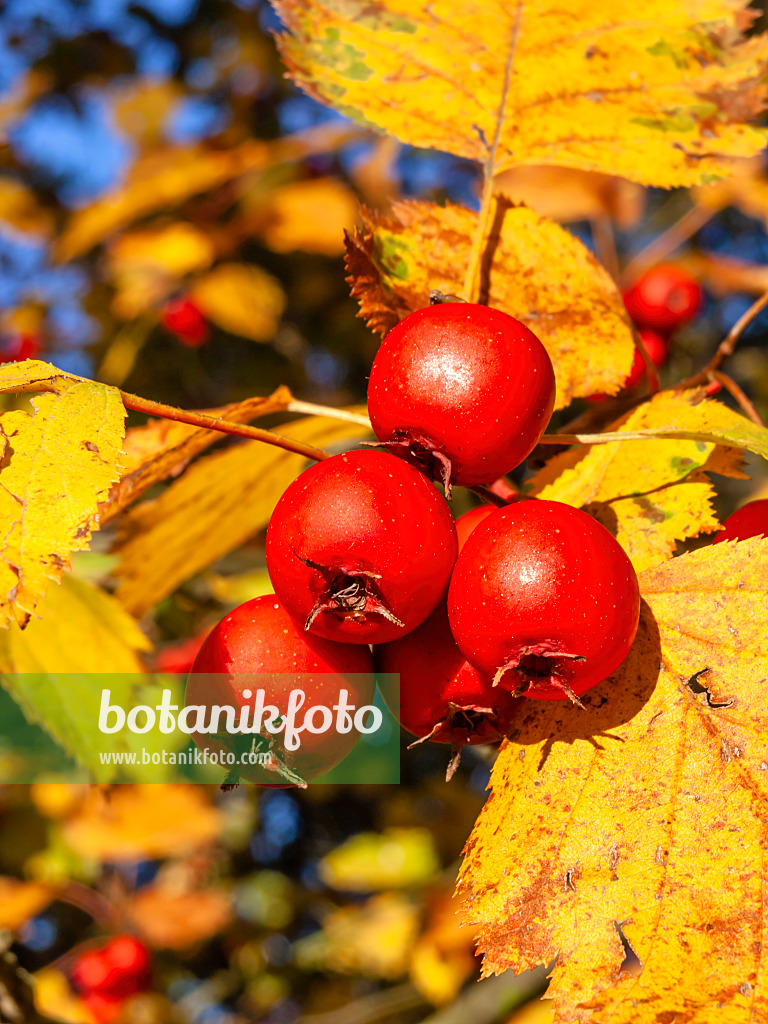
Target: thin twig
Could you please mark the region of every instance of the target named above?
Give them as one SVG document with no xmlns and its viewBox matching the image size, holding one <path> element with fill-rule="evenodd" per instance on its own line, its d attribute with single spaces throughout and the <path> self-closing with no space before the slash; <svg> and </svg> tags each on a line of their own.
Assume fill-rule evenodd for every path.
<svg viewBox="0 0 768 1024">
<path fill-rule="evenodd" d="M 768 290 L 759 297 L 735 323 L 719 346 L 711 360 L 703 370 L 675 386 L 674 391 L 683 390 L 709 382 L 724 360 L 732 354 L 737 343 L 746 329 L 768 304 Z"/>
<path fill-rule="evenodd" d="M 233 435 L 261 441 L 316 461 L 320 461 L 331 457 L 329 453 L 315 447 L 270 431 L 244 424 L 240 424 L 200 413 L 169 406 L 120 391 L 121 398 L 126 408 L 152 416 L 176 421 Z"/>
<path fill-rule="evenodd" d="M 665 231 L 654 239 L 629 262 L 624 269 L 622 279 L 625 286 L 632 283 L 647 268 L 662 261 L 706 224 L 719 210 L 695 206 L 674 223 Z"/>
<path fill-rule="evenodd" d="M 473 493 L 479 497 L 485 502 L 500 508 L 506 507 L 510 502 L 494 492 L 486 485 L 476 485 L 468 488 Z"/>
<path fill-rule="evenodd" d="M 614 280 L 618 282 L 620 274 L 620 266 L 611 217 L 606 214 L 596 215 L 590 222 L 592 235 L 596 253 L 600 262 Z"/>
<path fill-rule="evenodd" d="M 594 434 L 554 434 L 544 435 L 539 439 L 539 444 L 568 445 L 582 444 L 586 445 L 643 440 L 677 439 L 699 441 L 718 444 L 728 447 L 743 448 L 744 445 L 704 431 L 670 430 L 617 431 Z"/>
<path fill-rule="evenodd" d="M 482 288 L 481 272 L 486 241 L 493 219 L 492 215 L 496 202 L 493 188 L 497 154 L 501 139 L 504 121 L 504 114 L 509 92 L 522 12 L 522 0 L 518 0 L 512 28 L 495 131 L 488 157 L 484 165 L 484 182 L 479 215 L 472 247 L 469 257 L 464 281 L 463 296 L 467 302 L 478 302 Z"/>
<path fill-rule="evenodd" d="M 730 377 L 724 373 L 717 371 L 713 371 L 712 376 L 715 380 L 719 381 L 722 385 L 735 399 L 750 419 L 759 426 L 764 427 L 765 425 L 753 404 L 738 384 Z"/>
<path fill-rule="evenodd" d="M 370 419 L 366 416 L 338 408 L 325 406 L 293 399 L 287 406 L 287 411 L 311 415 L 322 416 L 342 421 L 354 423 L 371 429 Z"/>
</svg>

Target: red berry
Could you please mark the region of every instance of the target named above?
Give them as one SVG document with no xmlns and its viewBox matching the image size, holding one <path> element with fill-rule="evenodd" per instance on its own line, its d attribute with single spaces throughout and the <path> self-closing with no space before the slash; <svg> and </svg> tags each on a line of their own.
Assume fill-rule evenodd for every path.
<svg viewBox="0 0 768 1024">
<path fill-rule="evenodd" d="M 118 1017 L 125 1000 L 119 997 L 111 996 L 95 992 L 88 992 L 83 997 L 83 1001 L 88 1010 L 98 1024 L 109 1024 Z"/>
<path fill-rule="evenodd" d="M 318 705 L 333 707 L 342 688 L 348 690 L 348 702 L 358 708 L 371 704 L 374 690 L 371 655 L 367 647 L 338 644 L 305 632 L 272 595 L 265 595 L 246 602 L 227 614 L 208 636 L 197 657 L 187 683 L 185 705 L 235 707 L 238 725 L 240 708 L 255 706 L 258 688 L 265 690 L 265 704 L 275 705 L 284 716 L 292 689 L 303 689 L 307 699 L 299 714 L 301 721 L 308 708 Z M 283 779 L 298 784 L 326 773 L 347 755 L 356 742 L 357 732 L 342 734 L 333 729 L 326 732 L 303 732 L 298 750 L 285 750 L 279 731 L 272 738 L 273 766 L 238 766 L 239 775 L 250 781 L 268 783 Z M 225 739 L 197 733 L 192 735 L 199 748 L 218 753 L 227 750 L 234 752 L 250 749 L 251 733 Z M 264 729 L 261 734 L 268 741 L 271 735 Z"/>
<path fill-rule="evenodd" d="M 555 376 L 546 348 L 524 324 L 503 312 L 481 305 L 466 303 L 442 303 L 413 312 L 393 328 L 383 342 L 373 362 L 368 389 L 369 413 L 375 434 L 390 450 L 403 452 L 420 462 L 431 476 L 444 482 L 448 494 L 450 484 L 472 485 L 492 482 L 522 462 L 536 445 L 553 411 L 555 398 Z"/>
<path fill-rule="evenodd" d="M 210 331 L 206 320 L 200 309 L 191 299 L 183 297 L 166 303 L 161 313 L 161 322 L 167 329 L 177 337 L 180 342 L 188 347 L 198 347 L 205 343 L 210 337 Z"/>
<path fill-rule="evenodd" d="M 381 643 L 396 639 L 418 626 L 433 610 L 446 589 L 457 554 L 456 530 L 446 501 L 420 471 L 386 452 L 367 449 L 338 455 L 314 465 L 299 476 L 282 495 L 271 517 L 266 540 L 267 567 L 277 595 L 288 611 L 313 633 L 331 640 L 358 644 Z"/>
<path fill-rule="evenodd" d="M 492 743 L 503 738 L 520 703 L 506 690 L 493 686 L 491 677 L 480 674 L 465 658 L 456 644 L 450 629 L 445 602 L 441 601 L 438 607 L 419 628 L 399 640 L 374 647 L 374 658 L 377 672 L 399 674 L 399 707 L 392 701 L 390 708 L 405 729 L 421 739 L 416 742 L 430 741 L 451 744 L 453 753 L 447 772 L 448 780 L 455 773 L 463 744 Z"/>
<path fill-rule="evenodd" d="M 151 975 L 151 955 L 146 945 L 134 936 L 126 934 L 117 936 L 110 941 L 103 950 L 103 954 L 111 968 L 110 980 L 102 987 L 113 995 L 125 998 L 137 992 L 145 990 L 149 986 Z"/>
<path fill-rule="evenodd" d="M 639 592 L 636 576 L 628 556 L 608 530 L 583 511 L 558 502 L 539 500 L 516 503 L 500 510 L 475 529 L 457 561 L 447 598 L 451 629 L 462 652 L 477 669 L 517 694 L 547 700 L 572 699 L 601 682 L 619 667 L 633 643 L 639 620 Z"/>
<path fill-rule="evenodd" d="M 651 362 L 657 367 L 662 366 L 666 361 L 668 354 L 667 342 L 653 330 L 642 328 L 638 332 Z M 623 389 L 629 389 L 637 385 L 646 375 L 645 362 L 639 350 L 635 349 L 633 363 L 629 374 L 622 385 Z M 598 393 L 587 397 L 589 402 L 602 402 L 614 397 L 603 393 Z"/>
<path fill-rule="evenodd" d="M 143 942 L 134 936 L 125 934 L 114 937 L 100 948 L 88 950 L 79 955 L 72 970 L 72 981 L 85 998 L 98 1020 L 111 1020 L 117 1013 L 122 1002 L 135 993 L 147 990 L 151 983 L 151 954 Z"/>
<path fill-rule="evenodd" d="M 667 342 L 655 331 L 644 328 L 640 328 L 639 333 L 647 354 L 654 366 L 661 367 L 666 361 L 668 354 Z M 640 351 L 636 348 L 633 364 L 629 374 L 624 383 L 623 388 L 628 389 L 638 384 L 646 376 L 646 367 Z"/>
<path fill-rule="evenodd" d="M 495 506 L 487 505 L 483 505 L 472 509 L 460 516 L 455 523 L 457 535 L 459 552 L 462 550 L 468 538 L 475 528 L 496 510 Z"/>
<path fill-rule="evenodd" d="M 684 270 L 672 264 L 664 264 L 648 269 L 624 294 L 625 306 L 631 317 L 637 324 L 663 331 L 669 331 L 692 319 L 702 304 L 702 293 L 699 284 Z"/>
<path fill-rule="evenodd" d="M 102 990 L 110 975 L 110 966 L 103 954 L 103 949 L 89 949 L 80 954 L 76 959 L 72 972 L 72 980 L 74 984 L 81 993 L 85 993 Z"/>
<path fill-rule="evenodd" d="M 760 499 L 748 503 L 726 518 L 723 524 L 723 529 L 713 537 L 712 544 L 724 541 L 739 541 L 760 535 L 768 536 L 768 499 Z"/>
<path fill-rule="evenodd" d="M 35 333 L 17 332 L 5 338 L 0 341 L 0 364 L 37 358 L 42 350 L 42 340 L 39 335 Z"/>
<path fill-rule="evenodd" d="M 190 671 L 203 642 L 209 631 L 205 630 L 197 635 L 166 647 L 157 653 L 155 657 L 155 671 L 159 673 L 186 673 Z"/>
</svg>

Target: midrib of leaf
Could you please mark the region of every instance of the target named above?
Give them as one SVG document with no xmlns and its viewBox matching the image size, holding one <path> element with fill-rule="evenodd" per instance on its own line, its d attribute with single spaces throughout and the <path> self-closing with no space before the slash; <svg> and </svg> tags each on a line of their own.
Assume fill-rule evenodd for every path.
<svg viewBox="0 0 768 1024">
<path fill-rule="evenodd" d="M 479 297 L 481 267 L 494 204 L 493 182 L 497 167 L 497 155 L 503 129 L 506 108 L 509 97 L 514 61 L 521 28 L 522 11 L 524 0 L 517 0 L 511 32 L 507 59 L 505 64 L 504 77 L 497 115 L 494 136 L 484 167 L 484 184 L 480 210 L 471 252 L 469 258 L 464 283 L 464 298 L 469 302 L 477 302 Z"/>
</svg>

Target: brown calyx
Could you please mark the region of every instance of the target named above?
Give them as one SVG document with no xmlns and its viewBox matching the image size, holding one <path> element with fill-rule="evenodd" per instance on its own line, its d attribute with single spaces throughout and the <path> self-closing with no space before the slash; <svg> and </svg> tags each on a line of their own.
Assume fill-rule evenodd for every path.
<svg viewBox="0 0 768 1024">
<path fill-rule="evenodd" d="M 309 630 L 316 617 L 323 611 L 329 611 L 339 615 L 361 621 L 369 614 L 379 614 L 389 621 L 404 628 L 404 623 L 395 616 L 384 602 L 375 581 L 381 578 L 379 574 L 354 567 L 334 565 L 324 565 L 303 557 L 294 551 L 297 557 L 306 565 L 321 572 L 326 585 L 316 602 L 304 625 L 305 630 Z"/>
<path fill-rule="evenodd" d="M 416 467 L 430 479 L 443 485 L 446 499 L 451 500 L 451 488 L 452 464 L 450 459 L 439 447 L 436 442 L 425 436 L 407 429 L 397 429 L 392 440 L 377 442 L 362 442 L 364 446 L 380 448 L 405 460 Z"/>
<path fill-rule="evenodd" d="M 494 676 L 493 685 L 499 685 L 501 679 L 508 672 L 513 672 L 517 685 L 511 690 L 513 697 L 519 697 L 532 687 L 544 683 L 562 691 L 577 707 L 583 708 L 583 704 L 566 681 L 568 663 L 574 661 L 585 661 L 584 656 L 565 651 L 545 641 L 520 648 L 499 667 Z"/>
</svg>

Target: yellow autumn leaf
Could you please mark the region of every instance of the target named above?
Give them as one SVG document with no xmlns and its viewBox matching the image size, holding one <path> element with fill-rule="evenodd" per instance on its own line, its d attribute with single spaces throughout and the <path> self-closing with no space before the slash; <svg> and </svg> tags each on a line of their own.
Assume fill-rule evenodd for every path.
<svg viewBox="0 0 768 1024">
<path fill-rule="evenodd" d="M 116 595 L 133 614 L 140 615 L 174 591 L 178 585 L 241 544 L 259 530 L 264 528 L 279 497 L 304 464 L 303 457 L 257 441 L 248 441 L 202 459 L 192 466 L 157 499 L 137 506 L 128 512 L 123 522 L 118 547 L 121 561 L 114 572 L 122 579 Z M 279 428 L 279 433 L 322 447 L 345 439 L 364 436 L 365 427 L 314 416 Z"/>
<path fill-rule="evenodd" d="M 99 587 L 81 580 L 67 573 L 38 606 L 36 615 L 23 630 L 14 623 L 0 635 L 0 671 L 7 673 L 98 673 L 135 674 L 145 671 L 139 655 L 152 649 L 152 645 L 134 620 L 117 600 Z M 65 714 L 63 707 L 58 717 L 63 718 Z"/>
<path fill-rule="evenodd" d="M 431 897 L 426 926 L 416 942 L 411 953 L 409 972 L 410 979 L 419 992 L 435 1005 L 443 1005 L 452 1001 L 476 968 L 473 939 L 470 930 L 464 927 L 459 916 L 460 901 L 448 893 L 439 892 Z"/>
<path fill-rule="evenodd" d="M 583 712 L 564 702 L 527 701 L 493 769 L 490 797 L 468 842 L 460 882 L 463 918 L 476 930 L 486 974 L 510 969 L 516 972 L 558 958 L 550 990 L 557 1022 L 599 1020 L 605 1024 L 656 1024 L 672 1007 L 687 1024 L 745 1024 L 764 1018 L 768 1005 L 761 959 L 762 923 L 768 910 L 763 876 L 768 790 L 768 708 L 765 681 L 768 676 L 768 539 L 712 545 L 642 572 L 639 577 L 643 602 L 638 638 L 625 663 L 611 679 L 585 694 Z M 622 969 L 626 955 L 622 936 L 638 960 Z"/>
<path fill-rule="evenodd" d="M 719 402 L 704 399 L 704 390 L 700 388 L 691 392 L 687 407 L 679 408 L 663 422 L 659 422 L 652 427 L 606 431 L 600 434 L 551 434 L 549 439 L 591 444 L 604 444 L 619 440 L 625 443 L 633 440 L 674 439 L 711 443 L 750 451 L 768 459 L 768 428 L 754 423 Z"/>
<path fill-rule="evenodd" d="M 551 1000 L 545 998 L 539 999 L 533 998 L 520 1009 L 514 1012 L 511 1017 L 506 1020 L 504 1024 L 554 1024 L 554 1015 Z"/>
<path fill-rule="evenodd" d="M 521 165 L 496 176 L 493 189 L 516 203 L 528 206 L 541 216 L 561 222 L 610 218 L 625 231 L 637 225 L 643 214 L 645 205 L 645 190 L 636 183 L 616 176 L 556 166 Z"/>
<path fill-rule="evenodd" d="M 0 474 L 0 519 L 3 543 L 0 561 L 0 625 L 6 627 L 14 619 L 23 625 L 53 581 L 57 581 L 70 563 L 70 552 L 87 548 L 92 531 L 99 526 L 98 505 L 106 498 L 113 483 L 117 478 L 125 412 L 118 390 L 85 380 L 62 389 L 59 394 L 42 394 L 32 399 L 33 413 L 15 409 L 0 415 L 0 434 L 8 456 Z"/>
<path fill-rule="evenodd" d="M 144 153 L 131 165 L 125 183 L 83 209 L 74 212 L 56 243 L 54 255 L 59 262 L 67 262 L 81 255 L 106 239 L 115 231 L 155 211 L 172 209 L 191 197 L 249 173 L 262 171 L 277 164 L 298 160 L 310 153 L 333 150 L 360 132 L 347 125 L 325 125 L 312 130 L 272 141 L 248 140 L 229 150 L 216 149 L 201 145 L 187 146 L 167 146 Z"/>
<path fill-rule="evenodd" d="M 391 892 L 373 896 L 360 906 L 343 907 L 329 914 L 323 922 L 322 940 L 318 968 L 341 973 L 349 973 L 391 979 L 401 976 L 407 971 L 412 948 L 418 934 L 419 909 L 403 894 Z"/>
<path fill-rule="evenodd" d="M 55 896 L 55 888 L 38 882 L 24 882 L 8 877 L 0 877 L 0 929 L 16 930 L 27 920 L 40 912 Z"/>
<path fill-rule="evenodd" d="M 102 513 L 102 523 L 124 509 L 152 485 L 179 474 L 192 459 L 222 437 L 220 432 L 173 420 L 154 419 L 139 427 L 129 428 L 124 439 L 121 477 L 110 493 L 110 504 Z M 264 397 L 257 396 L 221 408 L 202 410 L 205 414 L 233 422 L 246 423 L 261 416 L 285 410 L 293 398 L 287 387 L 280 386 L 272 395 Z"/>
<path fill-rule="evenodd" d="M 221 264 L 195 282 L 189 292 L 190 297 L 208 319 L 231 333 L 257 341 L 269 341 L 274 335 L 286 304 L 286 296 L 278 280 L 258 266 L 231 263 Z"/>
<path fill-rule="evenodd" d="M 135 231 L 121 236 L 108 249 L 107 268 L 117 292 L 111 306 L 116 316 L 123 319 L 133 319 L 155 305 L 175 288 L 179 278 L 194 271 L 204 270 L 214 259 L 214 246 L 209 236 L 189 223 L 177 222 L 154 228 Z"/>
<path fill-rule="evenodd" d="M 754 155 L 764 147 L 764 133 L 741 122 L 760 113 L 766 92 L 762 82 L 768 45 L 765 35 L 743 40 L 746 0 L 651 0 L 640 9 L 629 0 L 618 0 L 610 5 L 578 0 L 556 9 L 540 0 L 497 2 L 480 7 L 472 0 L 440 0 L 416 5 L 408 0 L 387 0 L 372 7 L 363 0 L 337 4 L 310 4 L 303 0 L 272 0 L 287 30 L 278 37 L 281 53 L 292 77 L 306 92 L 359 123 L 374 126 L 418 147 L 443 150 L 483 163 L 490 159 L 496 172 L 521 164 L 553 164 L 617 174 L 644 184 L 670 188 L 705 181 L 709 175 L 727 173 L 724 157 Z"/>
<path fill-rule="evenodd" d="M 556 409 L 566 406 L 573 398 L 598 392 L 617 393 L 627 376 L 634 357 L 634 346 L 627 314 L 615 283 L 582 243 L 562 227 L 521 206 L 501 211 L 489 274 L 489 294 L 483 300 L 521 320 L 540 338 L 552 358 L 557 382 Z M 364 229 L 349 237 L 347 265 L 351 275 L 352 293 L 360 301 L 361 314 L 373 329 L 384 334 L 409 312 L 427 305 L 431 288 L 460 296 L 478 215 L 459 206 L 440 207 L 425 203 L 403 202 L 394 205 L 391 216 L 380 216 L 363 212 Z"/>
<path fill-rule="evenodd" d="M 268 248 L 276 252 L 286 253 L 298 250 L 332 256 L 341 255 L 344 251 L 344 232 L 353 228 L 357 220 L 358 202 L 350 189 L 337 179 L 322 177 L 289 183 L 276 189 L 269 197 L 262 211 L 257 215 L 256 230 Z"/>
<path fill-rule="evenodd" d="M 13 362 L 0 365 L 0 393 L 17 393 L 31 391 L 48 391 L 59 393 L 76 384 L 82 383 L 84 379 L 67 373 L 48 363 L 38 360 L 26 360 L 19 362 Z"/>
<path fill-rule="evenodd" d="M 678 541 L 718 529 L 720 524 L 711 505 L 716 493 L 707 474 L 713 472 L 727 476 L 744 478 L 741 454 L 735 449 L 716 448 L 714 444 L 701 441 L 660 440 L 640 440 L 612 443 L 567 451 L 555 457 L 530 481 L 531 493 L 539 498 L 559 501 L 578 507 L 583 507 L 614 534 L 630 556 L 636 572 L 671 557 Z M 618 429 L 631 431 L 688 419 L 696 393 L 662 392 L 627 417 Z M 704 423 L 708 412 L 716 403 L 693 406 L 694 414 Z"/>
<path fill-rule="evenodd" d="M 106 673 L 114 699 L 125 707 L 136 702 L 137 686 L 145 670 L 140 655 L 152 646 L 135 621 L 115 598 L 100 588 L 67 573 L 38 606 L 35 615 L 23 631 L 15 622 L 0 634 L 0 667 L 2 685 L 19 705 L 28 721 L 39 724 L 77 763 L 86 767 L 97 781 L 110 781 L 116 772 L 101 765 L 100 754 L 104 748 L 104 734 L 98 730 L 98 697 Z M 134 737 L 128 735 L 116 739 L 116 750 L 127 750 L 139 745 Z M 76 800 L 77 792 L 69 794 Z"/>
<path fill-rule="evenodd" d="M 53 215 L 41 205 L 32 191 L 25 187 L 22 183 L 10 178 L 0 178 L 0 221 L 4 222 L 16 230 L 38 236 L 49 237 L 53 229 Z"/>
<path fill-rule="evenodd" d="M 419 885 L 434 877 L 440 867 L 432 834 L 425 828 L 391 828 L 379 833 L 358 833 L 327 854 L 319 864 L 319 875 L 326 884 L 336 889 L 361 892 Z"/>
<path fill-rule="evenodd" d="M 63 838 L 77 852 L 87 857 L 105 861 L 114 861 L 181 856 L 213 841 L 220 833 L 222 824 L 220 812 L 211 805 L 208 790 L 202 786 L 169 785 L 115 786 L 106 793 L 101 789 L 93 788 L 78 810 L 62 827 Z"/>
<path fill-rule="evenodd" d="M 52 967 L 47 967 L 34 973 L 34 985 L 33 992 L 35 1009 L 47 1020 L 51 1019 L 62 1024 L 96 1024 L 95 1020 L 84 1001 L 75 995 L 64 973 Z"/>
</svg>

